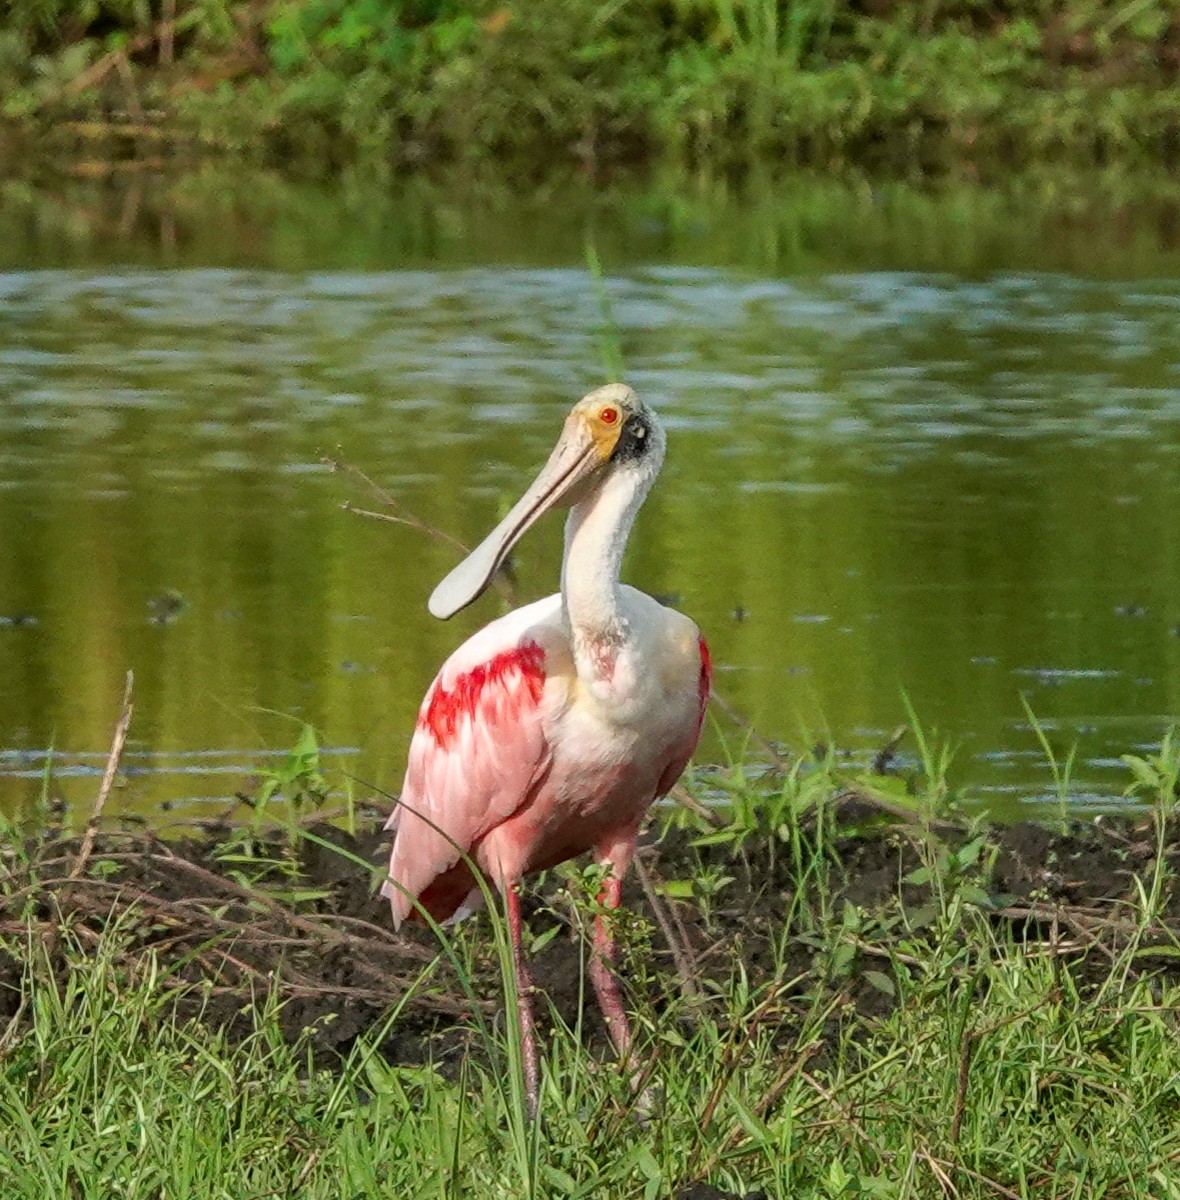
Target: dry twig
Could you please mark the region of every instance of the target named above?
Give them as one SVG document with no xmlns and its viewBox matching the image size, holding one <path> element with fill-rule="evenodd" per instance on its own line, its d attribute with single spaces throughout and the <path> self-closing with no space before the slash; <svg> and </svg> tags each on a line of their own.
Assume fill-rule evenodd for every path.
<svg viewBox="0 0 1180 1200">
<path fill-rule="evenodd" d="M 133 682 L 133 672 L 127 671 L 121 713 L 115 729 L 111 748 L 102 780 L 84 834 L 76 861 L 70 875 L 71 879 L 76 879 L 81 875 L 92 852 L 98 825 L 116 777 L 126 743 L 133 712 L 132 698 Z"/>
<path fill-rule="evenodd" d="M 470 548 L 452 535 L 422 520 L 412 513 L 386 489 L 377 483 L 361 469 L 333 457 L 323 456 L 321 461 L 334 472 L 341 472 L 358 480 L 371 495 L 392 511 L 380 512 L 357 507 L 350 501 L 345 501 L 340 505 L 344 511 L 371 518 L 407 526 L 456 549 L 465 555 L 470 552 Z M 513 600 L 513 591 L 500 570 L 492 578 L 492 584 L 506 599 Z"/>
<path fill-rule="evenodd" d="M 666 905 L 656 888 L 652 873 L 643 860 L 642 856 L 636 855 L 634 866 L 649 905 L 673 957 L 680 983 L 681 992 L 688 1000 L 698 1000 L 701 993 L 696 981 L 697 970 L 693 958 L 691 947 L 687 941 L 682 942 L 673 929 L 665 910 L 670 906 Z"/>
<path fill-rule="evenodd" d="M 717 829 L 723 828 L 725 824 L 724 818 L 716 811 L 696 800 L 681 783 L 676 783 L 668 794 L 674 801 L 706 823 Z"/>
</svg>

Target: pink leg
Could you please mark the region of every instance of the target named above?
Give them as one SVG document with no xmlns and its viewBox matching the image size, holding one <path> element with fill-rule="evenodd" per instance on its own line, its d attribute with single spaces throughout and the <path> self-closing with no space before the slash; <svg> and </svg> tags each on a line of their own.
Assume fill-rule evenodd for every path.
<svg viewBox="0 0 1180 1200">
<path fill-rule="evenodd" d="M 515 973 L 520 1038 L 529 1118 L 534 1119 L 537 1111 L 539 1084 L 538 1056 L 534 1026 L 534 1017 L 532 1004 L 533 982 L 526 963 L 521 938 L 521 922 L 519 884 L 512 884 L 506 890 L 507 910 Z"/>
<path fill-rule="evenodd" d="M 614 1046 L 625 1068 L 630 1065 L 632 1038 L 630 1027 L 623 1008 L 622 996 L 615 976 L 616 948 L 612 929 L 613 911 L 618 908 L 621 897 L 621 878 L 613 873 L 605 882 L 599 897 L 599 903 L 612 912 L 610 916 L 598 915 L 595 920 L 593 948 L 590 963 L 590 976 Z"/>
</svg>

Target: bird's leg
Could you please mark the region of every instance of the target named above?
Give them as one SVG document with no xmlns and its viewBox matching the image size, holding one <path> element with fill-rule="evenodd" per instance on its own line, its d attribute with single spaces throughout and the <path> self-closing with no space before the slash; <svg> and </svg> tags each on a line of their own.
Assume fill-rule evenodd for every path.
<svg viewBox="0 0 1180 1200">
<path fill-rule="evenodd" d="M 533 983 L 525 958 L 522 940 L 519 884 L 515 883 L 506 888 L 506 901 L 515 975 L 516 993 L 523 1065 L 529 1119 L 535 1119 L 537 1110 L 539 1086 L 538 1056 L 535 1033 L 532 1001 Z"/>
<path fill-rule="evenodd" d="M 592 951 L 589 969 L 592 983 L 612 1041 L 625 1069 L 631 1065 L 632 1034 L 623 1007 L 622 995 L 614 971 L 617 955 L 613 929 L 614 912 L 620 904 L 622 883 L 621 878 L 613 873 L 607 877 L 598 898 L 599 904 L 610 911 L 596 915 Z"/>
</svg>

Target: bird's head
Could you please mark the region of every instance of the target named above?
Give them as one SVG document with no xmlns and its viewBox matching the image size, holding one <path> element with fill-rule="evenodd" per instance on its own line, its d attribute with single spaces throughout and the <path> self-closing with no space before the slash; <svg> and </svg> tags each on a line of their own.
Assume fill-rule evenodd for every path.
<svg viewBox="0 0 1180 1200">
<path fill-rule="evenodd" d="M 657 470 L 663 454 L 664 440 L 663 430 L 654 414 L 628 385 L 614 383 L 595 389 L 575 405 L 566 420 L 561 437 L 546 466 L 543 476 L 560 456 L 584 460 L 584 466 L 548 507 L 568 507 L 585 498 L 619 469 L 642 461 Z"/>
<path fill-rule="evenodd" d="M 488 585 L 497 569 L 529 527 L 546 512 L 557 507 L 568 507 L 588 499 L 619 471 L 640 469 L 654 477 L 663 458 L 664 434 L 656 416 L 628 385 L 612 382 L 589 393 L 573 407 L 564 424 L 559 440 L 536 479 L 496 529 L 438 584 L 429 600 L 429 612 L 445 620 L 476 600 Z"/>
</svg>

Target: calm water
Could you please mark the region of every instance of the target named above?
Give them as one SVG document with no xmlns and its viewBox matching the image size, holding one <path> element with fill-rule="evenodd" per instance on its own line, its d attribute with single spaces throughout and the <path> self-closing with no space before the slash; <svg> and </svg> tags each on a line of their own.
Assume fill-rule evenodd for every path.
<svg viewBox="0 0 1180 1200">
<path fill-rule="evenodd" d="M 639 523 L 627 566 L 630 582 L 675 599 L 709 634 L 722 696 L 764 734 L 797 749 L 821 740 L 864 754 L 905 718 L 905 693 L 926 725 L 957 746 L 955 778 L 973 800 L 1007 811 L 1044 802 L 1050 777 L 1020 702 L 1026 697 L 1062 755 L 1075 745 L 1078 803 L 1116 800 L 1127 781 L 1117 755 L 1153 745 L 1180 709 L 1180 201 L 1165 189 L 1104 178 L 1013 187 L 881 185 L 805 177 L 733 187 L 698 180 L 591 188 L 574 180 L 521 197 L 494 185 L 301 185 L 209 174 L 186 180 L 0 186 L 0 804 L 13 809 L 37 793 L 53 746 L 54 791 L 80 807 L 90 804 L 128 667 L 136 670 L 136 716 L 120 805 L 146 813 L 183 802 L 206 816 L 314 721 L 339 768 L 395 790 L 419 697 L 448 650 L 499 610 L 495 595 L 447 625 L 430 620 L 424 601 L 455 555 L 417 532 L 341 511 L 370 497 L 320 462 L 330 452 L 369 472 L 415 515 L 473 544 L 545 458 L 568 404 L 602 380 L 603 306 L 584 264 L 587 240 L 597 247 L 630 381 L 660 410 L 671 436 L 666 470 Z M 520 600 L 554 590 L 561 523 L 552 518 L 517 553 Z M 712 729 L 702 757 L 721 753 L 721 730 Z"/>
</svg>

